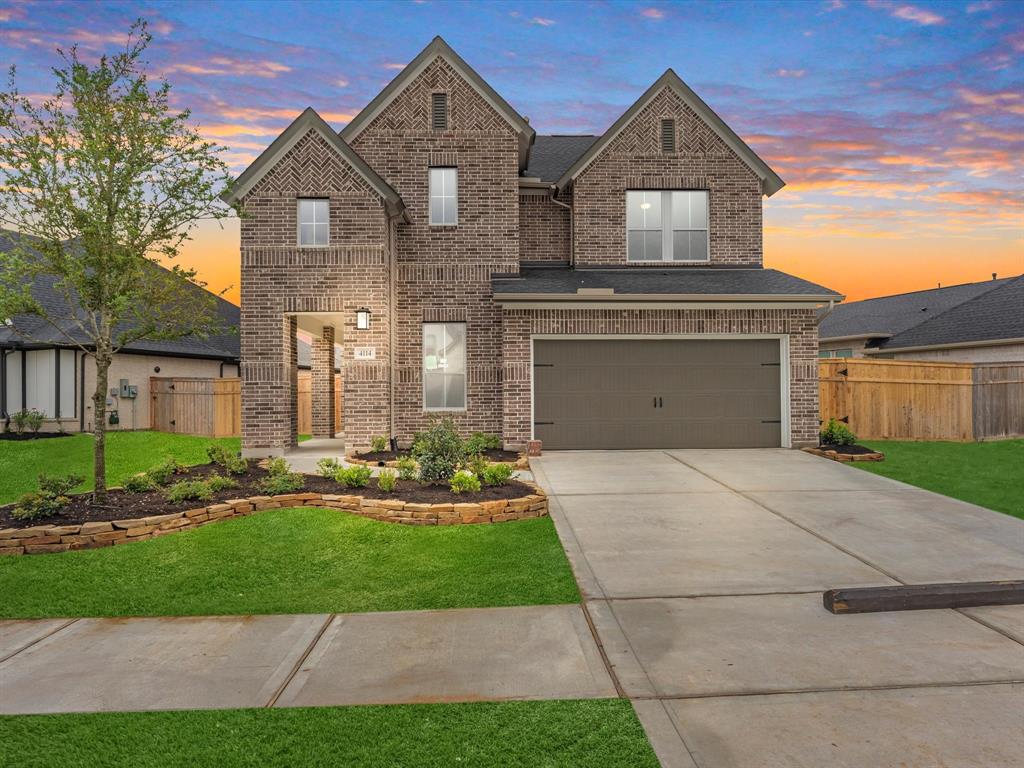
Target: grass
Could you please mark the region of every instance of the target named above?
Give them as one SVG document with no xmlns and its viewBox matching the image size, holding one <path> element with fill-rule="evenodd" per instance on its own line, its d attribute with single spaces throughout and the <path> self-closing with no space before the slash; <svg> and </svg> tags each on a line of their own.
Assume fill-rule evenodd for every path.
<svg viewBox="0 0 1024 768">
<path fill-rule="evenodd" d="M 868 441 L 868 445 L 884 453 L 887 457 L 881 462 L 852 462 L 855 467 L 1024 519 L 1024 448 L 1024 439 L 974 443 L 946 442 Z"/>
<path fill-rule="evenodd" d="M 207 615 L 384 611 L 566 603 L 579 602 L 579 593 L 550 518 L 539 518 L 495 525 L 411 527 L 373 521 L 322 507 L 269 511 L 147 541 L 120 546 L 47 555 L 0 558 L 0 618 L 32 618 L 74 616 Z"/>
<path fill-rule="evenodd" d="M 599 768 L 655 768 L 659 766 L 628 700 L 615 699 L 319 708 L 80 714 L 0 717 L 0 743 L 21 768 L 82 768 L 100 765 L 110 768 L 227 768 L 274 766 L 358 766 L 398 768 L 438 768 L 442 766 L 549 768 L 572 766 Z"/>
</svg>

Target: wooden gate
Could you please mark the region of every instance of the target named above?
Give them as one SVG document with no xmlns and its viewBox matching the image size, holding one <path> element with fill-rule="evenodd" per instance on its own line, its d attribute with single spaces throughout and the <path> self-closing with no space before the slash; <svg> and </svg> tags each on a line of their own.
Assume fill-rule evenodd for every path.
<svg viewBox="0 0 1024 768">
<path fill-rule="evenodd" d="M 236 436 L 240 434 L 241 395 L 239 378 L 220 378 L 150 377 L 150 402 L 151 429 L 159 431 L 215 437 Z"/>
</svg>

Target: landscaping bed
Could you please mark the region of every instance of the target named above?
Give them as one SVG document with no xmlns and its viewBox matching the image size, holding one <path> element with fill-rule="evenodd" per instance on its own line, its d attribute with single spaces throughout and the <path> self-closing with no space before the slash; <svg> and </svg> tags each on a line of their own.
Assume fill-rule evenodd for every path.
<svg viewBox="0 0 1024 768">
<path fill-rule="evenodd" d="M 17 442 L 43 439 L 71 437 L 70 433 L 60 432 L 18 433 L 19 432 L 0 432 L 0 440 Z"/>
<path fill-rule="evenodd" d="M 815 447 L 807 447 L 802 450 L 813 454 L 838 461 L 881 461 L 885 458 L 884 454 L 866 446 L 857 444 L 841 445 L 823 444 Z"/>
<path fill-rule="evenodd" d="M 346 456 L 346 460 L 352 463 L 366 464 L 372 466 L 395 467 L 400 459 L 413 456 L 409 450 L 392 451 L 387 449 L 380 451 L 355 452 Z M 500 449 L 489 449 L 479 454 L 492 463 L 506 463 L 513 464 L 518 468 L 526 469 L 529 465 L 526 455 L 519 452 Z"/>
</svg>

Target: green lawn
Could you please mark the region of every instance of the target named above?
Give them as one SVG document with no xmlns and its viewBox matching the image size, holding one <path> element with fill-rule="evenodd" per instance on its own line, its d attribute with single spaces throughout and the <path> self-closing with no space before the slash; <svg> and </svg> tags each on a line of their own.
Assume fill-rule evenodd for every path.
<svg viewBox="0 0 1024 768">
<path fill-rule="evenodd" d="M 886 441 L 866 441 L 868 445 L 884 453 L 887 457 L 881 462 L 854 462 L 852 466 L 1024 519 L 1024 440 L 1003 440 L 977 443 Z"/>
<path fill-rule="evenodd" d="M 511 767 L 534 768 L 657 768 L 658 764 L 628 700 L 611 699 L 320 708 L 82 714 L 0 717 L 0 745 L 23 768 L 83 768 L 101 765 L 107 768 L 219 768 L 278 766 L 366 766 L 370 768 Z"/>
<path fill-rule="evenodd" d="M 323 507 L 267 511 L 148 541 L 106 548 L 45 555 L 0 558 L 0 619 L 75 616 L 190 615 L 351 612 L 571 603 L 580 600 L 576 584 L 549 517 L 493 525 L 412 527 L 374 521 Z"/>
</svg>

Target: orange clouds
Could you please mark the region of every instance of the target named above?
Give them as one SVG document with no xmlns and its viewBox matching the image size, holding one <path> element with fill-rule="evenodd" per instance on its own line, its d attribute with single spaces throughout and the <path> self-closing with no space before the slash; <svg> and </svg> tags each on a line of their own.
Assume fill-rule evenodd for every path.
<svg viewBox="0 0 1024 768">
<path fill-rule="evenodd" d="M 164 74 L 179 72 L 196 75 L 219 75 L 242 76 L 266 78 L 275 78 L 292 70 L 290 66 L 270 60 L 254 60 L 234 59 L 224 56 L 215 56 L 201 63 L 178 62 L 167 65 L 163 70 Z"/>
</svg>

